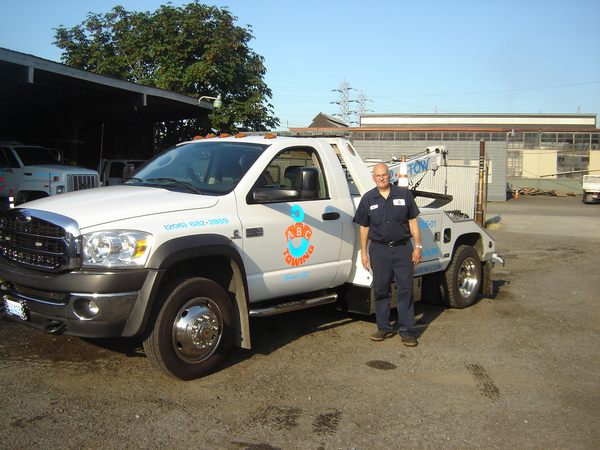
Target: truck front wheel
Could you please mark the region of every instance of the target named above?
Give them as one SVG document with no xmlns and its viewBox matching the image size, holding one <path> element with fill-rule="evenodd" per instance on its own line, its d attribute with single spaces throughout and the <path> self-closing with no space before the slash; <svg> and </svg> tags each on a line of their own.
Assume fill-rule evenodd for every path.
<svg viewBox="0 0 600 450">
<path fill-rule="evenodd" d="M 204 375 L 225 359 L 231 347 L 233 321 L 231 304 L 225 291 L 214 281 L 204 278 L 192 278 L 179 283 L 167 296 L 156 318 L 152 331 L 143 344 L 147 356 L 154 366 L 182 380 L 190 380 Z"/>
<path fill-rule="evenodd" d="M 472 246 L 466 245 L 459 245 L 453 256 L 452 261 L 446 270 L 442 279 L 442 291 L 445 302 L 448 306 L 456 308 L 465 308 L 475 303 L 480 289 L 482 278 L 481 261 L 476 251 Z"/>
</svg>

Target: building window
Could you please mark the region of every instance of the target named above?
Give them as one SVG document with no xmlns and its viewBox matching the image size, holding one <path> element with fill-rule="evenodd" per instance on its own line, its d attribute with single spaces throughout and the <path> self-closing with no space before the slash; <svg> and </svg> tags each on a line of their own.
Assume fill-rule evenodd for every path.
<svg viewBox="0 0 600 450">
<path fill-rule="evenodd" d="M 573 144 L 573 134 L 571 133 L 558 133 L 557 137 L 557 141 L 558 143 L 567 144 Z"/>
<path fill-rule="evenodd" d="M 523 170 L 523 165 L 522 152 L 517 150 L 507 150 L 507 177 L 521 177 Z"/>
<path fill-rule="evenodd" d="M 564 150 L 558 152 L 557 159 L 557 172 L 559 173 L 558 178 L 578 178 L 582 175 L 580 172 L 588 169 L 589 165 L 589 151 L 585 150 L 584 151 L 578 150 Z"/>
<path fill-rule="evenodd" d="M 589 149 L 590 147 L 590 133 L 575 133 L 574 136 L 574 147 L 577 149 Z"/>
<path fill-rule="evenodd" d="M 590 139 L 591 145 L 591 149 L 596 150 L 600 149 L 600 133 L 591 133 Z"/>
</svg>

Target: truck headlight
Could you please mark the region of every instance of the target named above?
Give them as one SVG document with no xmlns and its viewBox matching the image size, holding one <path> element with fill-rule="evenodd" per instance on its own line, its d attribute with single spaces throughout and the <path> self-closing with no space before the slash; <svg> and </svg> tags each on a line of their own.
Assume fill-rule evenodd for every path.
<svg viewBox="0 0 600 450">
<path fill-rule="evenodd" d="M 108 230 L 106 231 L 95 232 L 83 234 L 83 265 L 96 267 L 100 266 L 105 267 L 144 267 L 151 249 L 152 241 L 152 235 L 138 231 L 124 230 Z"/>
<path fill-rule="evenodd" d="M 65 192 L 66 190 L 64 185 L 60 185 L 56 187 L 56 194 L 61 194 Z"/>
</svg>

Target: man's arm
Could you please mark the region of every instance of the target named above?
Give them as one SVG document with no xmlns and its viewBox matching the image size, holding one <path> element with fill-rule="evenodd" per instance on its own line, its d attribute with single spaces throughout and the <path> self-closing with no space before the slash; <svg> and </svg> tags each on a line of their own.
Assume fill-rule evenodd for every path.
<svg viewBox="0 0 600 450">
<path fill-rule="evenodd" d="M 367 270 L 371 269 L 370 268 L 370 262 L 367 250 L 367 246 L 368 238 L 369 227 L 360 226 L 360 233 L 361 255 L 361 259 L 363 267 Z"/>
<path fill-rule="evenodd" d="M 409 219 L 409 228 L 412 236 L 414 240 L 414 247 L 412 255 L 412 261 L 416 266 L 421 260 L 421 254 L 422 252 L 420 231 L 417 218 Z"/>
</svg>

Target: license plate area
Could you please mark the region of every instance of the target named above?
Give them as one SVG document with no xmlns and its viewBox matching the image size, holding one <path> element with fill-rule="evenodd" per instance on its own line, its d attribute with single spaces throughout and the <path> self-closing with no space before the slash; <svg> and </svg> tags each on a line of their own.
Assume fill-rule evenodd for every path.
<svg viewBox="0 0 600 450">
<path fill-rule="evenodd" d="M 24 321 L 28 320 L 27 310 L 24 302 L 19 301 L 11 299 L 4 295 L 3 300 L 4 310 L 6 314 Z"/>
</svg>

